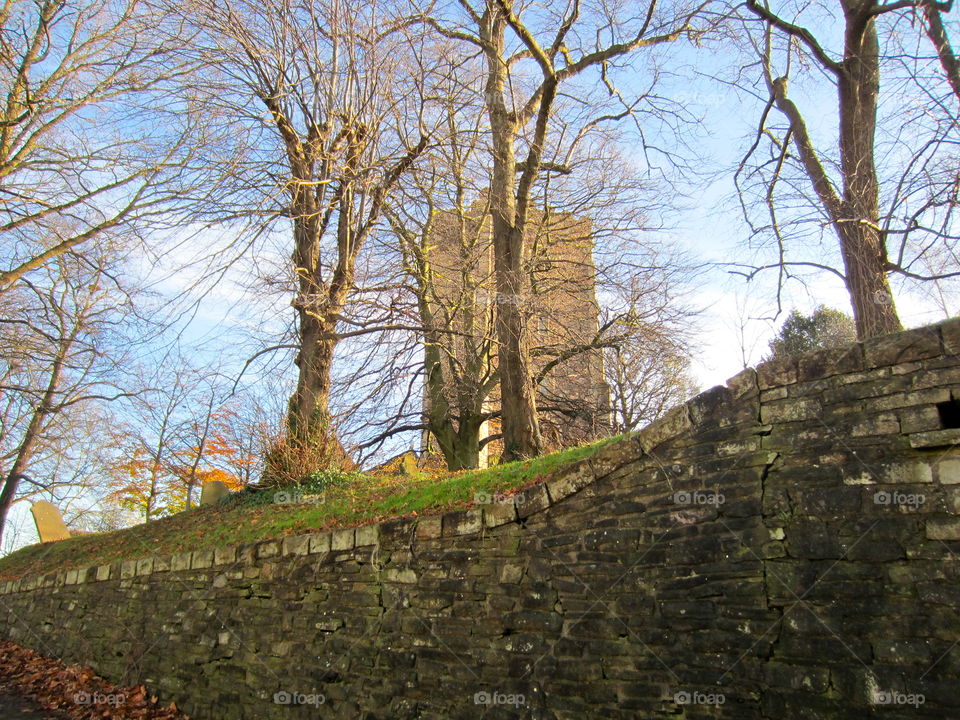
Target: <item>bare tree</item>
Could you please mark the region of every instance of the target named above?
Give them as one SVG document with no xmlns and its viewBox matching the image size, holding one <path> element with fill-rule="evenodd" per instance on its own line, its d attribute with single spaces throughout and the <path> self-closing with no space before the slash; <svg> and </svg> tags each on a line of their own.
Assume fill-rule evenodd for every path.
<svg viewBox="0 0 960 720">
<path fill-rule="evenodd" d="M 357 8 L 339 0 L 247 1 L 212 2 L 200 0 L 184 5 L 184 15 L 201 29 L 206 41 L 199 43 L 205 76 L 197 79 L 200 105 L 246 135 L 248 157 L 231 168 L 235 192 L 220 209 L 221 219 L 230 219 L 235 213 L 254 220 L 248 243 L 275 227 L 288 232 L 296 323 L 294 344 L 299 375 L 288 413 L 290 437 L 303 443 L 334 434 L 330 410 L 331 372 L 351 296 L 355 292 L 357 264 L 367 240 L 381 218 L 386 194 L 427 146 L 428 130 L 411 103 L 404 37 L 390 30 L 391 16 L 377 2 Z M 397 106 L 406 106 L 406 112 L 395 113 Z"/>
<path fill-rule="evenodd" d="M 218 479 L 234 491 L 251 479 L 250 472 L 257 466 L 252 457 L 259 437 L 254 428 L 237 424 L 234 406 L 240 402 L 240 396 L 231 397 L 233 383 L 215 369 L 194 367 L 181 355 L 173 354 L 157 369 L 144 370 L 140 383 L 145 388 L 116 413 L 112 425 L 113 450 L 103 462 L 111 483 L 110 501 L 149 520 L 193 507 L 205 482 Z M 244 398 L 254 407 L 253 398 Z"/>
<path fill-rule="evenodd" d="M 22 489 L 52 491 L 58 484 L 57 477 L 47 477 L 37 463 L 47 453 L 63 450 L 63 440 L 72 436 L 72 423 L 97 404 L 131 395 L 121 385 L 128 356 L 122 329 L 127 301 L 106 270 L 110 265 L 104 261 L 91 267 L 88 259 L 65 254 L 54 259 L 46 267 L 23 278 L 16 288 L 1 296 L 5 307 L 0 322 L 4 351 L 0 365 L 0 385 L 4 400 L 0 438 L 0 475 L 4 480 L 0 493 L 0 534 L 11 505 L 23 496 Z"/>
<path fill-rule="evenodd" d="M 617 434 L 637 429 L 651 423 L 672 407 L 683 402 L 696 393 L 697 387 L 691 376 L 689 351 L 676 337 L 661 332 L 659 328 L 641 326 L 634 329 L 624 341 L 606 350 L 606 376 L 611 388 L 612 430 Z"/>
<path fill-rule="evenodd" d="M 634 114 L 642 100 L 626 100 L 612 80 L 619 61 L 638 50 L 674 41 L 687 34 L 693 34 L 697 9 L 682 8 L 674 12 L 664 11 L 653 2 L 639 15 L 623 7 L 621 13 L 605 4 L 566 3 L 562 6 L 529 2 L 520 7 L 509 0 L 487 0 L 477 3 L 462 2 L 463 18 L 426 17 L 425 21 L 444 35 L 473 47 L 484 56 L 486 65 L 483 95 L 490 124 L 492 156 L 492 173 L 490 193 L 497 292 L 503 297 L 524 298 L 529 295 L 525 262 L 528 252 L 528 225 L 534 209 L 531 192 L 538 180 L 551 169 L 544 156 L 560 90 L 578 78 L 590 76 L 592 81 L 605 83 L 614 105 L 621 105 L 606 115 L 600 112 L 584 125 L 588 127 Z M 498 358 L 503 404 L 504 461 L 540 454 L 543 444 L 539 424 L 525 319 L 517 304 L 503 304 L 497 317 Z"/>
<path fill-rule="evenodd" d="M 444 39 L 426 51 L 448 59 L 435 77 L 432 108 L 445 121 L 424 161 L 405 177 L 393 194 L 387 215 L 415 300 L 423 357 L 416 374 L 422 369 L 423 390 L 414 397 L 411 421 L 399 427 L 426 430 L 451 470 L 479 467 L 482 445 L 481 430 L 492 415 L 487 401 L 500 380 L 496 371 L 494 327 L 495 305 L 492 301 L 492 266 L 490 258 L 487 187 L 489 176 L 485 171 L 487 142 L 481 104 L 477 102 L 477 83 L 482 79 L 475 67 L 456 56 L 454 45 Z"/>
<path fill-rule="evenodd" d="M 0 7 L 0 293 L 6 293 L 32 271 L 68 252 L 79 252 L 122 228 L 128 238 L 144 233 L 151 224 L 178 221 L 171 213 L 182 206 L 200 180 L 200 168 L 191 167 L 195 138 L 187 114 L 167 111 L 164 93 L 184 68 L 175 51 L 187 38 L 160 43 L 151 28 L 164 20 L 141 0 L 103 3 L 86 0 L 9 0 Z"/>
<path fill-rule="evenodd" d="M 843 279 L 849 295 L 859 338 L 865 338 L 901 329 L 888 277 L 892 272 L 915 281 L 957 276 L 956 270 L 929 277 L 913 269 L 924 264 L 923 257 L 937 242 L 955 243 L 950 219 L 958 198 L 956 164 L 948 160 L 956 128 L 956 113 L 938 117 L 940 100 L 932 100 L 937 82 L 954 89 L 956 63 L 939 15 L 947 6 L 921 0 L 883 4 L 870 0 L 843 0 L 838 12 L 812 4 L 786 3 L 775 9 L 765 0 L 748 0 L 744 7 L 758 31 L 752 39 L 767 95 L 756 136 L 737 173 L 746 216 L 756 234 L 773 237 L 777 246 L 778 261 L 746 272 L 749 278 L 761 269 L 777 268 L 783 281 L 799 267 L 830 271 Z M 907 84 L 898 74 L 913 57 L 913 72 L 929 73 L 933 60 L 912 53 L 897 43 L 918 33 L 904 27 L 913 13 L 920 12 L 946 76 L 914 88 L 914 112 L 882 93 L 881 74 L 898 90 Z M 809 113 L 790 92 L 790 80 L 811 81 L 815 94 L 828 88 L 836 93 L 835 153 L 810 130 Z M 802 235 L 809 244 L 812 236 L 803 229 L 818 223 L 829 228 L 838 240 L 842 270 L 831 266 L 828 254 L 806 261 L 789 258 L 787 244 Z M 881 100 L 894 110 L 882 150 L 877 144 Z M 753 206 L 763 213 L 765 222 L 752 219 Z M 804 207 L 815 209 L 817 218 L 801 213 Z M 774 123 L 774 112 L 784 119 L 784 125 Z M 833 48 L 826 38 L 842 38 Z M 843 33 L 827 30 L 837 22 Z M 754 205 L 754 193 L 764 198 Z"/>
<path fill-rule="evenodd" d="M 545 447 L 560 448 L 609 433 L 609 393 L 603 378 L 602 348 L 613 346 L 627 337 L 626 324 L 644 319 L 651 324 L 666 319 L 665 302 L 679 287 L 677 258 L 668 257 L 652 238 L 640 239 L 662 204 L 652 182 L 639 179 L 638 168 L 623 160 L 625 140 L 575 122 L 577 104 L 565 98 L 553 121 L 545 165 L 551 168 L 532 188 L 523 271 L 527 296 L 504 295 L 496 289 L 491 206 L 491 131 L 481 92 L 487 75 L 482 58 L 466 59 L 457 54 L 455 41 L 440 37 L 425 51 L 448 59 L 449 67 L 436 66 L 428 108 L 446 121 L 422 161 L 399 183 L 386 212 L 411 284 L 422 334 L 422 393 L 414 393 L 402 421 L 388 423 L 379 434 L 363 443 L 366 448 L 397 432 L 427 430 L 425 445 L 441 452 L 451 470 L 477 466 L 485 455 L 500 453 L 501 388 L 498 368 L 496 318 L 506 308 L 522 314 L 529 328 L 525 339 Z M 582 132 L 579 143 L 557 142 L 569 133 Z"/>
</svg>

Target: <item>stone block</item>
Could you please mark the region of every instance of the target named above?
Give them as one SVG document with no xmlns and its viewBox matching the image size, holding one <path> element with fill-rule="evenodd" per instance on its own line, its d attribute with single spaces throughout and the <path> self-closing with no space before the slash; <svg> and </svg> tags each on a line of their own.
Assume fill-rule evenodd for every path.
<svg viewBox="0 0 960 720">
<path fill-rule="evenodd" d="M 417 540 L 427 540 L 441 537 L 442 533 L 442 521 L 443 519 L 441 515 L 430 515 L 419 517 L 416 531 L 416 536 Z"/>
<path fill-rule="evenodd" d="M 216 548 L 214 551 L 214 561 L 216 565 L 232 564 L 237 562 L 237 547 L 235 546 Z"/>
<path fill-rule="evenodd" d="M 331 548 L 331 541 L 332 535 L 329 531 L 324 533 L 314 534 L 310 536 L 309 545 L 309 550 L 310 554 L 317 554 L 330 552 Z"/>
<path fill-rule="evenodd" d="M 580 465 L 567 472 L 560 471 L 544 483 L 551 501 L 555 503 L 562 499 L 574 494 L 594 481 L 594 476 L 589 465 Z"/>
<path fill-rule="evenodd" d="M 334 551 L 340 551 L 353 549 L 355 545 L 355 530 L 352 528 L 333 530 L 331 537 L 331 549 Z"/>
<path fill-rule="evenodd" d="M 636 434 L 631 434 L 626 437 L 601 447 L 596 453 L 583 462 L 577 465 L 576 472 L 592 479 L 602 478 L 628 464 L 638 460 L 642 457 L 643 452 Z M 575 472 L 572 468 L 568 472 Z"/>
<path fill-rule="evenodd" d="M 281 543 L 278 541 L 267 541 L 256 544 L 256 557 L 259 559 L 265 559 L 277 557 L 280 555 Z"/>
<path fill-rule="evenodd" d="M 761 404 L 760 415 L 761 423 L 768 424 L 795 422 L 814 419 L 818 417 L 822 411 L 820 402 L 814 398 L 804 397 Z"/>
<path fill-rule="evenodd" d="M 937 465 L 937 472 L 939 483 L 947 485 L 960 484 L 960 459 L 947 459 L 940 461 Z"/>
<path fill-rule="evenodd" d="M 768 361 L 756 367 L 758 388 L 762 390 L 796 383 L 798 379 L 798 367 L 796 358 L 787 357 Z"/>
<path fill-rule="evenodd" d="M 385 581 L 402 584 L 416 584 L 418 579 L 416 572 L 408 568 L 399 569 L 395 568 L 384 570 L 383 577 Z"/>
<path fill-rule="evenodd" d="M 937 403 L 945 402 L 951 400 L 951 392 L 945 388 L 933 388 L 914 391 L 908 391 L 896 392 L 892 394 L 870 399 L 866 403 L 867 409 L 882 410 L 889 410 L 914 406 L 927 406 L 932 408 Z"/>
<path fill-rule="evenodd" d="M 695 427 L 712 420 L 722 420 L 725 413 L 729 413 L 733 398 L 732 392 L 725 386 L 716 386 L 696 395 L 686 403 L 688 408 L 690 420 Z"/>
<path fill-rule="evenodd" d="M 960 516 L 960 486 L 953 486 L 946 488 L 944 502 L 947 510 L 953 514 Z"/>
<path fill-rule="evenodd" d="M 222 499 L 228 496 L 230 493 L 229 487 L 221 481 L 214 480 L 204 482 L 201 489 L 200 506 L 205 506 L 217 504 Z"/>
<path fill-rule="evenodd" d="M 849 561 L 884 562 L 891 562 L 903 559 L 905 555 L 905 551 L 902 545 L 894 540 L 887 540 L 867 538 L 850 546 L 844 558 Z"/>
<path fill-rule="evenodd" d="M 939 325 L 942 338 L 944 355 L 950 358 L 960 358 L 960 317 L 956 317 L 945 321 Z"/>
<path fill-rule="evenodd" d="M 842 555 L 840 543 L 835 533 L 823 523 L 812 521 L 799 521 L 786 528 L 787 548 L 790 557 L 808 560 L 833 559 L 839 559 Z"/>
<path fill-rule="evenodd" d="M 486 506 L 483 510 L 484 525 L 488 528 L 495 528 L 515 521 L 517 517 L 516 509 L 514 504 L 511 500 L 510 502 L 496 502 Z"/>
<path fill-rule="evenodd" d="M 409 546 L 413 538 L 416 531 L 417 519 L 412 517 L 406 517 L 383 521 L 380 525 L 380 543 L 382 547 L 391 548 L 401 548 Z"/>
<path fill-rule="evenodd" d="M 683 404 L 675 407 L 647 427 L 639 431 L 638 440 L 644 452 L 648 453 L 668 440 L 676 438 L 693 427 L 687 405 Z"/>
<path fill-rule="evenodd" d="M 940 333 L 936 327 L 927 327 L 890 334 L 868 339 L 863 342 L 866 363 L 868 367 L 880 367 L 936 357 L 941 354 Z"/>
<path fill-rule="evenodd" d="M 325 617 L 314 623 L 315 628 L 323 632 L 328 633 L 336 632 L 336 631 L 345 626 L 344 620 L 336 618 Z"/>
<path fill-rule="evenodd" d="M 960 540 L 960 517 L 929 517 L 926 522 L 926 538 L 933 540 Z"/>
<path fill-rule="evenodd" d="M 471 510 L 451 512 L 444 514 L 442 518 L 442 528 L 443 536 L 448 537 L 477 533 L 481 531 L 483 527 L 482 510 L 478 509 Z"/>
<path fill-rule="evenodd" d="M 726 384 L 730 391 L 733 399 L 737 399 L 744 396 L 757 393 L 759 390 L 756 370 L 749 368 L 726 380 Z"/>
<path fill-rule="evenodd" d="M 40 500 L 32 503 L 30 509 L 35 522 L 37 532 L 41 542 L 53 542 L 69 538 L 71 535 L 65 524 L 59 511 L 51 502 Z"/>
<path fill-rule="evenodd" d="M 213 565 L 214 555 L 214 551 L 211 549 L 202 549 L 193 551 L 191 559 L 191 569 L 204 569 L 209 568 Z"/>
<path fill-rule="evenodd" d="M 806 382 L 842 374 L 861 371 L 865 368 L 863 344 L 855 343 L 845 346 L 814 351 L 802 355 L 798 360 L 798 381 Z"/>
<path fill-rule="evenodd" d="M 935 431 L 939 430 L 941 426 L 939 414 L 935 407 L 931 406 L 916 406 L 901 409 L 897 412 L 900 420 L 901 432 L 908 435 L 917 433 Z"/>
<path fill-rule="evenodd" d="M 780 386 L 761 391 L 759 395 L 759 399 L 761 403 L 767 403 L 779 400 L 782 400 L 790 396 L 790 392 L 787 386 Z"/>
<path fill-rule="evenodd" d="M 854 437 L 859 437 L 891 435 L 896 435 L 900 433 L 900 426 L 898 418 L 894 413 L 881 413 L 857 422 L 850 428 L 850 435 Z"/>
<path fill-rule="evenodd" d="M 296 535 L 283 538 L 281 551 L 283 556 L 301 556 L 309 554 L 310 535 Z"/>
<path fill-rule="evenodd" d="M 356 528 L 355 537 L 355 543 L 357 547 L 378 545 L 380 541 L 380 528 L 376 523 Z"/>
<path fill-rule="evenodd" d="M 509 584 L 514 585 L 519 583 L 524 573 L 524 569 L 522 565 L 510 563 L 503 566 L 500 573 L 499 582 L 503 584 Z"/>
<path fill-rule="evenodd" d="M 960 429 L 955 428 L 928 432 L 914 433 L 909 435 L 909 440 L 911 447 L 919 449 L 922 448 L 941 448 L 945 447 L 950 448 L 960 446 Z"/>
<path fill-rule="evenodd" d="M 539 483 L 523 490 L 522 497 L 518 496 L 515 500 L 516 509 L 519 517 L 525 518 L 542 511 L 551 506 L 551 501 L 545 484 Z"/>
<path fill-rule="evenodd" d="M 920 483 L 932 483 L 933 477 L 932 469 L 929 463 L 921 461 L 912 461 L 886 465 L 881 468 L 881 474 L 885 483 L 906 485 Z"/>
</svg>

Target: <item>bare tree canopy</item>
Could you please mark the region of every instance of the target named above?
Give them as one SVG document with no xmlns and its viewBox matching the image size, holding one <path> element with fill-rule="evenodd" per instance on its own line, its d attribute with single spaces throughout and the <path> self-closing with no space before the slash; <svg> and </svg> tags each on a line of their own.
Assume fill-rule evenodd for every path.
<svg viewBox="0 0 960 720">
<path fill-rule="evenodd" d="M 284 233 L 291 264 L 281 285 L 293 294 L 296 323 L 290 343 L 297 349 L 298 384 L 290 403 L 289 431 L 304 443 L 335 433 L 329 408 L 334 354 L 357 282 L 357 264 L 367 240 L 379 222 L 387 193 L 428 145 L 429 129 L 417 111 L 418 92 L 412 59 L 403 33 L 387 29 L 392 21 L 387 7 L 374 3 L 358 8 L 337 0 L 199 2 L 184 4 L 183 16 L 201 32 L 196 51 L 203 69 L 195 81 L 196 101 L 210 117 L 218 118 L 238 132 L 240 157 L 222 180 L 220 202 L 209 207 L 208 215 L 222 221 L 244 216 L 250 229 L 236 244 L 245 250 L 269 229 Z"/>
<path fill-rule="evenodd" d="M 130 330 L 129 299 L 108 275 L 110 265 L 105 259 L 95 264 L 71 254 L 60 255 L 0 298 L 0 341 L 4 349 L 0 361 L 0 472 L 3 482 L 0 494 L 0 534 L 11 505 L 26 495 L 21 491 L 25 477 L 49 492 L 63 479 L 40 476 L 41 460 L 51 452 L 66 452 L 63 442 L 89 431 L 83 417 L 100 404 L 132 395 L 123 382 L 131 345 L 125 335 Z"/>
<path fill-rule="evenodd" d="M 559 95 L 580 78 L 605 86 L 608 96 L 567 140 L 568 147 L 577 145 L 593 127 L 641 113 L 644 108 L 644 97 L 633 98 L 616 84 L 618 71 L 633 53 L 701 32 L 696 25 L 701 6 L 649 4 L 642 8 L 575 2 L 560 5 L 544 3 L 515 4 L 507 0 L 486 0 L 425 17 L 424 21 L 445 37 L 462 44 L 461 54 L 478 53 L 484 60 L 483 96 L 491 134 L 491 174 L 490 191 L 496 290 L 502 297 L 527 298 L 530 294 L 525 264 L 529 255 L 528 220 L 536 210 L 532 190 L 550 167 L 551 129 L 556 121 Z M 501 391 L 504 461 L 536 455 L 543 449 L 529 349 L 527 319 L 518 304 L 502 304 L 496 320 Z"/>
<path fill-rule="evenodd" d="M 156 223 L 175 224 L 177 211 L 191 195 L 199 169 L 191 167 L 195 139 L 188 114 L 168 95 L 174 80 L 185 68 L 175 52 L 186 37 L 160 43 L 153 28 L 166 20 L 140 0 L 104 3 L 85 0 L 7 0 L 0 12 L 0 294 L 7 291 L 28 274 L 59 256 L 119 232 L 133 238 Z"/>
<path fill-rule="evenodd" d="M 765 102 L 754 140 L 736 173 L 744 211 L 755 237 L 771 238 L 777 247 L 777 262 L 747 271 L 748 278 L 761 269 L 778 268 L 781 282 L 803 268 L 827 270 L 842 278 L 849 295 L 858 335 L 864 338 L 901 329 L 889 280 L 891 274 L 913 281 L 938 280 L 957 276 L 953 213 L 958 203 L 958 169 L 956 153 L 958 106 L 956 61 L 940 14 L 951 6 L 920 0 L 884 4 L 868 0 L 845 0 L 835 8 L 803 3 L 750 0 L 743 6 L 745 31 L 756 56 L 749 67 L 759 73 Z M 798 245 L 819 246 L 818 232 L 832 232 L 839 244 L 839 268 L 830 262 L 836 252 L 818 253 L 806 259 L 795 255 Z M 831 95 L 835 104 L 828 114 L 813 109 Z M 951 269 L 943 268 L 943 251 L 952 256 Z M 823 117 L 836 124 L 824 133 Z"/>
</svg>

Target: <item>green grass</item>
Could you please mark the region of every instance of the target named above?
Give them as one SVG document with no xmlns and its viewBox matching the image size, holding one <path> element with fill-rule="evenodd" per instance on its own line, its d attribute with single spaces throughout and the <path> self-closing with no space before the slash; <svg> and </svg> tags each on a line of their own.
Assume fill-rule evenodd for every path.
<svg viewBox="0 0 960 720">
<path fill-rule="evenodd" d="M 278 504 L 273 502 L 275 490 L 243 491 L 232 495 L 217 505 L 191 509 L 169 517 L 113 532 L 79 536 L 57 542 L 29 546 L 0 559 L 0 580 L 105 564 L 144 557 L 248 543 L 285 536 L 360 525 L 395 517 L 431 514 L 470 507 L 477 492 L 511 494 L 531 485 L 557 469 L 587 458 L 603 446 L 619 439 L 615 437 L 529 460 L 435 478 L 426 477 L 351 475 L 347 481 L 332 485 L 325 490 L 325 502 L 318 504 Z M 312 488 L 301 488 L 302 493 L 312 493 Z"/>
</svg>

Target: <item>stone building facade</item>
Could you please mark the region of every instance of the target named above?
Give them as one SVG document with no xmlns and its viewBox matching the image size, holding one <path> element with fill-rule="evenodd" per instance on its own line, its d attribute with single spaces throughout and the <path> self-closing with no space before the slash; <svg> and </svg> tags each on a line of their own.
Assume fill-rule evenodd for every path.
<svg viewBox="0 0 960 720">
<path fill-rule="evenodd" d="M 592 343 L 598 331 L 599 310 L 596 297 L 596 271 L 593 261 L 592 221 L 566 213 L 535 210 L 528 227 L 528 291 L 523 297 L 505 297 L 496 292 L 491 217 L 483 201 L 476 202 L 466 212 L 442 211 L 434 216 L 428 255 L 434 278 L 435 293 L 431 309 L 433 317 L 452 332 L 442 335 L 445 376 L 453 379 L 449 389 L 453 403 L 458 392 L 476 392 L 476 385 L 486 383 L 484 410 L 496 410 L 500 404 L 499 387 L 493 378 L 497 363 L 495 319 L 498 306 L 517 302 L 526 313 L 529 350 L 534 374 L 544 374 L 538 386 L 541 427 L 548 448 L 553 449 L 574 445 L 610 434 L 610 389 L 604 378 L 603 350 L 575 351 Z M 500 443 L 495 441 L 483 446 L 481 466 L 500 455 Z M 495 418 L 485 424 L 480 439 L 499 433 L 499 421 Z M 430 451 L 431 437 L 424 435 L 423 448 Z"/>
</svg>

